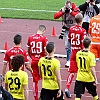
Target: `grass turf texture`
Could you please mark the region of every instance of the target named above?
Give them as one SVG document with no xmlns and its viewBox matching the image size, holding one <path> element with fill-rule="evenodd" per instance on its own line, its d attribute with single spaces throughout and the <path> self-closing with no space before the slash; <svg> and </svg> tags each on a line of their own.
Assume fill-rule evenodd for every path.
<svg viewBox="0 0 100 100">
<path fill-rule="evenodd" d="M 62 6 L 63 8 L 64 2 L 67 0 L 0 0 L 0 15 L 4 18 L 18 18 L 33 19 L 48 20 L 54 20 L 53 17 L 55 11 L 58 11 Z M 85 2 L 85 0 L 71 0 L 71 1 L 76 3 L 77 6 Z M 5 9 L 7 8 L 14 8 L 12 9 Z M 45 11 L 39 11 L 41 10 L 47 10 Z M 38 11 L 33 11 L 35 10 L 40 10 Z M 53 11 L 53 12 L 49 12 L 49 11 Z M 62 18 L 58 19 L 58 20 L 62 20 L 60 19 Z M 23 10 L 18 10 L 21 9 Z"/>
</svg>

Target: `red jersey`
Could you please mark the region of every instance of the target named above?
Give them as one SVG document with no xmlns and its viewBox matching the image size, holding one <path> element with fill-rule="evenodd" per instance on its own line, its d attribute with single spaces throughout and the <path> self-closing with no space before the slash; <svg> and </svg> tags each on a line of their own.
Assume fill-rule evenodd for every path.
<svg viewBox="0 0 100 100">
<path fill-rule="evenodd" d="M 11 60 L 13 57 L 14 56 L 17 54 L 22 54 L 25 58 L 25 63 L 29 63 L 29 59 L 28 54 L 26 51 L 27 50 L 25 50 L 20 47 L 12 47 L 12 48 L 6 51 L 3 62 L 7 62 L 5 63 L 9 62 L 9 70 L 11 70 L 12 69 L 11 64 Z M 24 70 L 24 66 L 23 65 L 22 70 Z"/>
<path fill-rule="evenodd" d="M 30 49 L 30 53 L 32 61 L 33 60 L 38 60 L 42 57 L 45 56 L 45 52 L 44 48 L 45 48 L 48 41 L 47 37 L 44 36 L 40 34 L 35 34 L 30 36 L 29 36 L 27 44 L 27 47 L 31 48 Z"/>
<path fill-rule="evenodd" d="M 86 35 L 86 30 L 80 26 L 78 25 L 74 25 L 76 26 L 71 26 L 69 30 L 68 39 L 68 40 L 71 44 L 72 53 L 73 55 L 73 52 L 77 51 L 76 52 L 78 51 L 82 49 L 83 49 L 83 40 Z M 74 57 L 75 56 L 76 59 L 76 53 L 75 53 Z"/>
<path fill-rule="evenodd" d="M 86 30 L 80 26 L 78 25 L 74 25 L 76 26 L 71 26 L 69 30 L 68 39 L 69 43 L 70 41 L 72 51 L 70 59 L 70 66 L 68 70 L 70 72 L 76 73 L 78 69 L 76 61 L 76 54 L 79 50 L 83 49 L 83 40 L 86 34 Z"/>
</svg>

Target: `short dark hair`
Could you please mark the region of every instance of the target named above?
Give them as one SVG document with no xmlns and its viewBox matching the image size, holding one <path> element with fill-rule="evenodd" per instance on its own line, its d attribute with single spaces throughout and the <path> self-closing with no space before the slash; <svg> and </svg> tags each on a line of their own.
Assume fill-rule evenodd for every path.
<svg viewBox="0 0 100 100">
<path fill-rule="evenodd" d="M 46 30 L 46 29 L 45 25 L 39 25 L 39 26 L 38 30 L 43 31 L 41 30 Z"/>
<path fill-rule="evenodd" d="M 21 43 L 22 37 L 21 35 L 17 34 L 14 36 L 14 43 L 17 45 Z"/>
<path fill-rule="evenodd" d="M 91 43 L 91 39 L 89 37 L 85 37 L 84 41 L 83 39 L 83 44 L 85 48 L 88 48 L 89 47 Z"/>
<path fill-rule="evenodd" d="M 51 53 L 54 49 L 54 42 L 50 42 L 46 45 L 46 49 L 48 53 Z"/>
<path fill-rule="evenodd" d="M 70 4 L 68 3 L 72 4 L 70 0 L 66 0 L 65 4 Z"/>
<path fill-rule="evenodd" d="M 18 54 L 14 56 L 11 61 L 11 65 L 14 71 L 18 71 L 20 67 L 24 64 L 24 56 L 20 54 Z"/>
<path fill-rule="evenodd" d="M 75 18 L 76 23 L 78 23 L 82 22 L 83 18 L 83 15 L 80 13 L 76 15 Z"/>
</svg>

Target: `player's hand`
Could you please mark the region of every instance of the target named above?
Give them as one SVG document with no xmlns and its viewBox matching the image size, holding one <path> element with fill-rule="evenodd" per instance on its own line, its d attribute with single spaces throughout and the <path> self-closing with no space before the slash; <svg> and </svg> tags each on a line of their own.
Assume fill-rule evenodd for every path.
<svg viewBox="0 0 100 100">
<path fill-rule="evenodd" d="M 97 80 L 98 79 L 95 79 L 95 83 L 96 85 L 99 84 Z"/>
<path fill-rule="evenodd" d="M 60 32 L 59 39 L 63 39 L 63 34 L 61 33 Z"/>
<path fill-rule="evenodd" d="M 59 98 L 61 95 L 61 90 L 59 90 L 57 94 L 57 98 Z"/>
</svg>

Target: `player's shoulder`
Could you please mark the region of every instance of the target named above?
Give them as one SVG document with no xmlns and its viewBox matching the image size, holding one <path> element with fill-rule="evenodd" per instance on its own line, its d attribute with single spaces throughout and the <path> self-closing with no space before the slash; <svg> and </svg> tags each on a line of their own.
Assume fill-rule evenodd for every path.
<svg viewBox="0 0 100 100">
<path fill-rule="evenodd" d="M 19 70 L 19 74 L 21 74 L 21 76 L 27 76 L 28 75 L 27 72 L 23 71 L 24 70 Z"/>
<path fill-rule="evenodd" d="M 42 57 L 38 60 L 42 60 L 46 58 L 45 57 Z"/>
<path fill-rule="evenodd" d="M 12 70 L 8 70 L 6 73 L 7 76 L 9 74 L 12 73 Z"/>
<path fill-rule="evenodd" d="M 6 51 L 8 53 L 12 51 L 13 49 L 14 51 L 14 47 L 12 47 Z"/>
<path fill-rule="evenodd" d="M 60 61 L 56 58 L 52 58 L 52 60 L 56 63 L 60 63 Z"/>
<path fill-rule="evenodd" d="M 76 53 L 78 54 L 82 52 L 82 50 L 80 50 Z"/>
<path fill-rule="evenodd" d="M 93 54 L 90 50 L 89 53 L 90 57 L 95 56 L 94 53 Z"/>
</svg>

